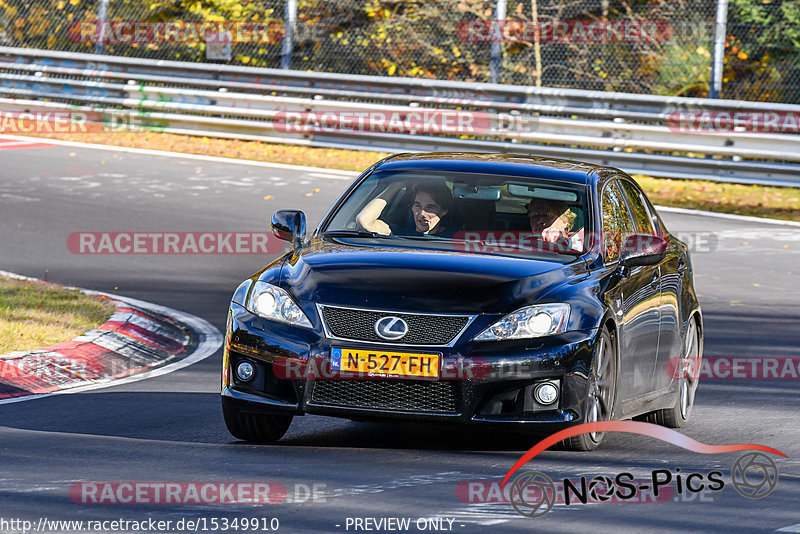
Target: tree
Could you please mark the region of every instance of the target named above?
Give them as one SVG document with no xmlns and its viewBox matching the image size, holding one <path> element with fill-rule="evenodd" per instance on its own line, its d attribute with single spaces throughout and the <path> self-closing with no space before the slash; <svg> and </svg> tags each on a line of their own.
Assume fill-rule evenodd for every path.
<svg viewBox="0 0 800 534">
<path fill-rule="evenodd" d="M 800 79 L 800 0 L 732 0 L 729 5 L 725 63 L 723 74 L 723 95 L 727 98 L 737 98 L 773 101 L 800 102 L 800 93 L 797 89 Z"/>
</svg>

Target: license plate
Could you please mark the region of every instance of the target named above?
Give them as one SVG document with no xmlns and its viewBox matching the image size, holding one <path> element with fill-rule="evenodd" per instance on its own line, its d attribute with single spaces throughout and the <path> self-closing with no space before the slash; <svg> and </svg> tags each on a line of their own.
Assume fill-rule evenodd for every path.
<svg viewBox="0 0 800 534">
<path fill-rule="evenodd" d="M 440 354 L 411 353 L 374 350 L 331 348 L 331 369 L 335 371 L 350 372 L 369 375 L 422 377 L 427 378 L 439 378 Z"/>
</svg>

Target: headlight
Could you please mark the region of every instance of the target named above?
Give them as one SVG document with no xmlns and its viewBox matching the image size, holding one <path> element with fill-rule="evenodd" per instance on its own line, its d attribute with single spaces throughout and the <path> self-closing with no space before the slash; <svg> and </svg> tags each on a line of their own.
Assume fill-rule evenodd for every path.
<svg viewBox="0 0 800 534">
<path fill-rule="evenodd" d="M 570 309 L 568 304 L 548 304 L 529 306 L 522 308 L 504 317 L 476 336 L 474 341 L 507 340 L 514 339 L 533 338 L 563 333 L 567 327 Z"/>
<path fill-rule="evenodd" d="M 312 328 L 312 324 L 304 313 L 285 290 L 264 282 L 256 281 L 252 290 L 246 308 L 257 315 L 263 318 L 283 323 L 306 328 Z"/>
</svg>

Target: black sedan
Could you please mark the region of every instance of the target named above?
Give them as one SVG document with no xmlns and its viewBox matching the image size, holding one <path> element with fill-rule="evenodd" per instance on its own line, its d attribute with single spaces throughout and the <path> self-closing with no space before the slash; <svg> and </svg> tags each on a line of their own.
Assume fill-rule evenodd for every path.
<svg viewBox="0 0 800 534">
<path fill-rule="evenodd" d="M 634 179 L 617 169 L 570 161 L 508 155 L 441 153 L 391 156 L 370 167 L 343 193 L 308 240 L 304 213 L 285 209 L 272 215 L 272 233 L 291 243 L 291 250 L 245 281 L 235 290 L 229 310 L 222 373 L 222 406 L 228 430 L 239 439 L 267 442 L 283 437 L 294 416 L 309 413 L 363 420 L 395 418 L 493 425 L 545 434 L 579 423 L 634 417 L 677 428 L 690 416 L 697 386 L 696 374 L 702 355 L 703 325 L 687 246 L 670 233 Z M 602 441 L 602 433 L 579 435 L 563 445 L 571 449 L 592 450 Z"/>
</svg>

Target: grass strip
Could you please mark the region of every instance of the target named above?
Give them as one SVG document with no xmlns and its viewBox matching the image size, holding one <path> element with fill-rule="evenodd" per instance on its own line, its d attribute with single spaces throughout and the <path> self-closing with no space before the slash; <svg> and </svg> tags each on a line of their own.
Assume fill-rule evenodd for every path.
<svg viewBox="0 0 800 534">
<path fill-rule="evenodd" d="M 10 352 L 39 349 L 60 342 L 69 340 L 104 323 L 115 310 L 114 304 L 105 298 L 89 295 L 53 284 L 43 282 L 20 280 L 0 276 L 0 355 Z"/>
</svg>

